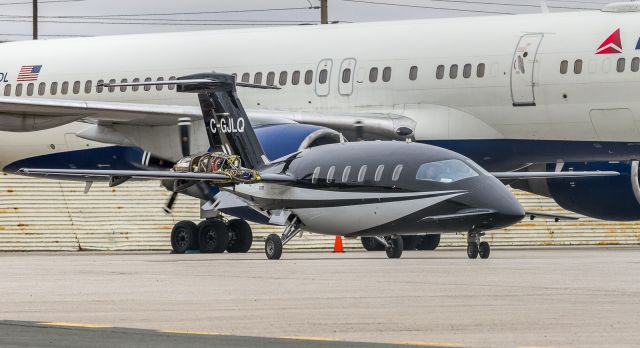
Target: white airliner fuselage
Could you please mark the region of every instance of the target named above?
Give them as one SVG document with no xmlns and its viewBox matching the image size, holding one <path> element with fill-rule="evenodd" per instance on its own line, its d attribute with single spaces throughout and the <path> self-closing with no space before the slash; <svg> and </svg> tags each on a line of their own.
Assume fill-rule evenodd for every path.
<svg viewBox="0 0 640 348">
<path fill-rule="evenodd" d="M 42 65 L 36 81 L 20 83 L 20 97 L 121 102 L 166 105 L 197 105 L 197 100 L 169 89 L 96 88 L 97 81 L 154 80 L 212 70 L 236 74 L 241 81 L 282 86 L 281 90 L 240 90 L 240 96 L 248 109 L 314 113 L 389 114 L 406 116 L 416 121 L 415 138 L 420 141 L 442 143 L 485 141 L 546 142 L 555 148 L 565 142 L 583 143 L 605 160 L 640 158 L 640 99 L 637 95 L 640 85 L 640 50 L 635 49 L 640 37 L 640 13 L 583 12 L 571 13 L 447 19 L 335 25 L 229 30 L 15 42 L 2 44 L 0 96 L 16 97 L 18 72 L 24 65 Z M 0 169 L 20 158 L 102 145 L 77 138 L 74 134 L 88 125 L 76 122 L 62 127 L 29 133 L 1 132 L 0 137 Z M 140 132 L 145 149 L 153 152 L 166 141 L 152 132 Z M 491 163 L 494 151 L 488 148 L 487 154 L 475 159 L 482 164 Z M 559 147 L 550 160 L 562 160 L 568 158 Z M 612 34 L 605 54 L 598 54 L 600 45 Z M 514 149 L 512 155 L 525 155 L 527 143 Z M 69 85 L 66 94 L 62 94 L 65 82 Z M 615 41 L 618 28 L 620 42 Z"/>
</svg>

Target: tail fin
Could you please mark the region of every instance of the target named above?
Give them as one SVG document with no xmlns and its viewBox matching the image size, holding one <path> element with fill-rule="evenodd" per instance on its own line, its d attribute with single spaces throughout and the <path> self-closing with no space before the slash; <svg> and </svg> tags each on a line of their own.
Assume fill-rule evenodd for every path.
<svg viewBox="0 0 640 348">
<path fill-rule="evenodd" d="M 236 93 L 235 77 L 231 75 L 212 73 L 206 73 L 180 77 L 178 80 L 204 81 L 200 83 L 178 85 L 178 92 L 186 92 L 197 93 L 202 111 L 209 143 L 213 150 L 220 148 L 227 154 L 240 156 L 244 167 L 251 169 L 257 169 L 269 163 L 247 116 Z"/>
</svg>

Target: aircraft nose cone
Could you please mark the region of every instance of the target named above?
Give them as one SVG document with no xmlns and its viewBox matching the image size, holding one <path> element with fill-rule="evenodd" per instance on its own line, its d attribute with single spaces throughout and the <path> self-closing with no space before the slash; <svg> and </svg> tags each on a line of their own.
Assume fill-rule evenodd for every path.
<svg viewBox="0 0 640 348">
<path fill-rule="evenodd" d="M 510 203 L 505 202 L 498 210 L 497 217 L 497 221 L 498 225 L 502 228 L 508 227 L 517 223 L 521 221 L 525 217 L 525 212 L 523 208 L 519 202 L 515 199 Z"/>
</svg>

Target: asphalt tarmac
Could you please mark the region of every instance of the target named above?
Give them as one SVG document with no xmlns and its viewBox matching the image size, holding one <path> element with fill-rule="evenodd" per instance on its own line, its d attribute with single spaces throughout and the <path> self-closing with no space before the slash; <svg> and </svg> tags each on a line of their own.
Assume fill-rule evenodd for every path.
<svg viewBox="0 0 640 348">
<path fill-rule="evenodd" d="M 173 255 L 166 253 L 0 253 L 0 347 L 170 346 L 273 347 L 356 347 L 373 346 L 356 342 L 452 347 L 640 347 L 640 247 L 594 247 L 585 248 L 494 249 L 489 260 L 468 260 L 463 249 L 438 250 L 434 252 L 406 252 L 400 260 L 388 260 L 383 252 L 315 253 L 285 253 L 281 261 L 268 261 L 263 254 L 205 254 Z"/>
</svg>

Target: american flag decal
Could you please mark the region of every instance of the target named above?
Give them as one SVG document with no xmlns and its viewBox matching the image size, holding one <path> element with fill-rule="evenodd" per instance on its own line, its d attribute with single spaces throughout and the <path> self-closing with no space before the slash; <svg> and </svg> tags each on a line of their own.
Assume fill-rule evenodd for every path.
<svg viewBox="0 0 640 348">
<path fill-rule="evenodd" d="M 36 81 L 42 68 L 42 65 L 24 65 L 26 66 L 22 66 L 20 70 L 17 78 L 17 82 Z"/>
</svg>

